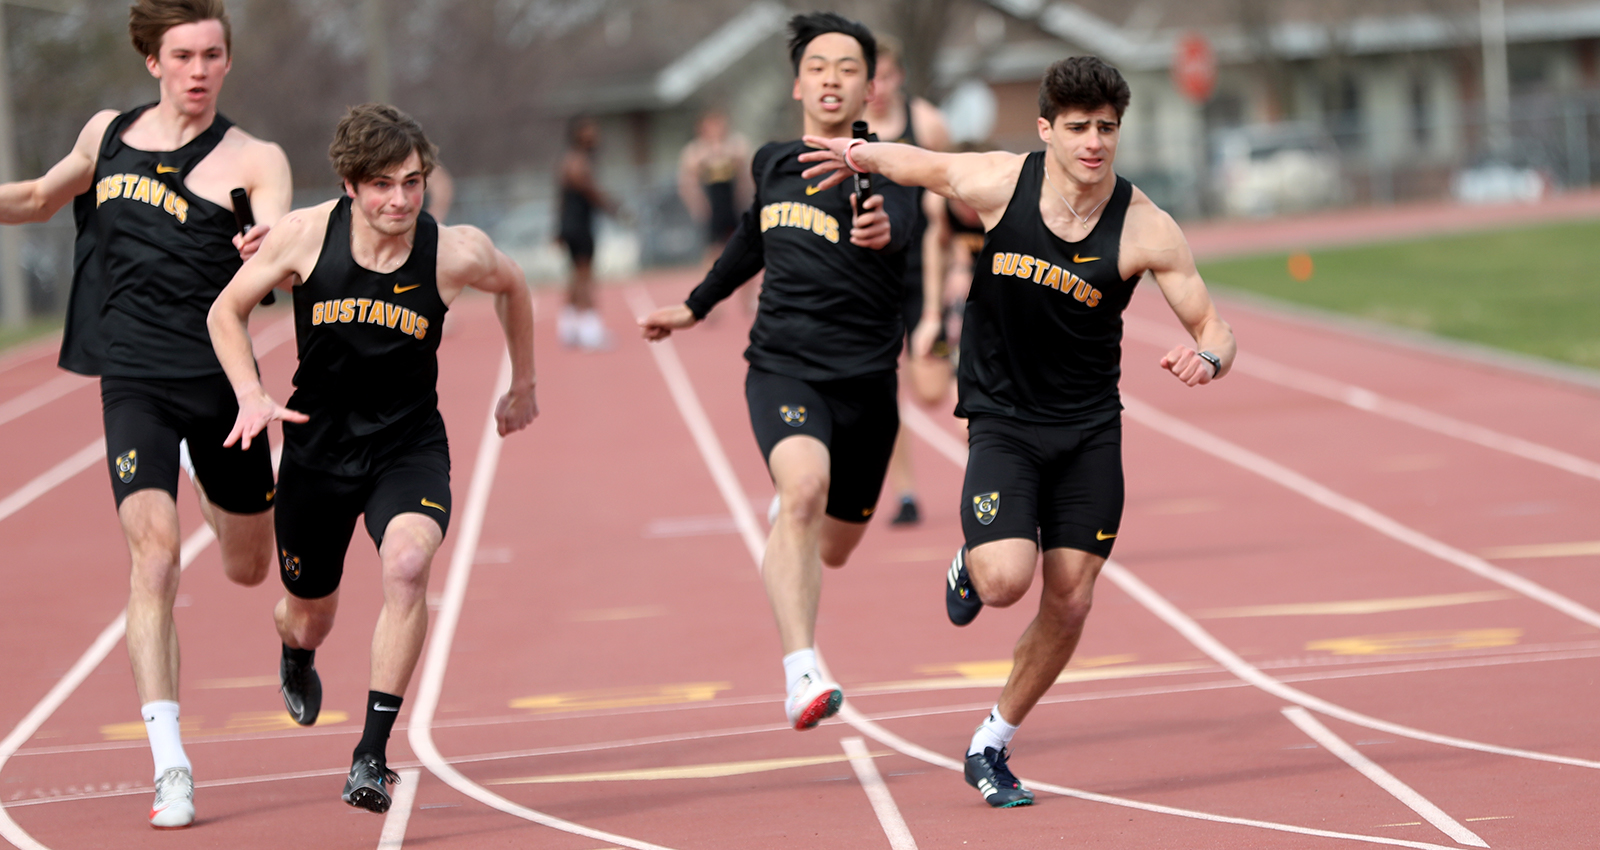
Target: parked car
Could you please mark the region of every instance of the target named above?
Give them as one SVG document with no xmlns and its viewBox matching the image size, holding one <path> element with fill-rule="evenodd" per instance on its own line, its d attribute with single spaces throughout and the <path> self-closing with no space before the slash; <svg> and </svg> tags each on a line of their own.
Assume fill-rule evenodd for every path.
<svg viewBox="0 0 1600 850">
<path fill-rule="evenodd" d="M 1217 132 L 1213 138 L 1213 180 L 1224 211 L 1227 215 L 1256 217 L 1315 209 L 1339 202 L 1345 195 L 1338 151 L 1328 133 L 1314 124 L 1288 122 L 1230 129 Z"/>
</svg>

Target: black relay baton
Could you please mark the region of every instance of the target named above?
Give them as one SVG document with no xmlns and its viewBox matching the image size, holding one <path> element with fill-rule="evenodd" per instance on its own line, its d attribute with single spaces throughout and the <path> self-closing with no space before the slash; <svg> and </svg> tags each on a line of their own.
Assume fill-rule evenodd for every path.
<svg viewBox="0 0 1600 850">
<path fill-rule="evenodd" d="M 865 203 L 872 195 L 871 175 L 867 173 L 857 172 L 854 176 L 857 211 L 858 215 L 865 212 Z M 867 140 L 869 135 L 869 127 L 867 121 L 855 121 L 852 126 L 852 135 L 854 139 Z"/>
<path fill-rule="evenodd" d="M 247 235 L 255 224 L 253 212 L 247 191 L 242 188 L 235 188 L 230 192 L 235 220 L 242 235 Z M 275 302 L 275 292 L 269 291 L 260 304 L 267 307 Z"/>
</svg>

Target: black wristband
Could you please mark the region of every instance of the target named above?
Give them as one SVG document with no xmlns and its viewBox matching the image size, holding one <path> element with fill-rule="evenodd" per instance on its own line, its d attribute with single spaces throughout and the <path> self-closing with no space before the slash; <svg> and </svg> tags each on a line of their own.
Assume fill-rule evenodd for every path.
<svg viewBox="0 0 1600 850">
<path fill-rule="evenodd" d="M 1220 375 L 1221 367 L 1220 359 L 1214 354 L 1208 351 L 1200 351 L 1196 355 L 1204 360 L 1212 366 L 1213 370 L 1212 380 L 1214 380 Z"/>
</svg>

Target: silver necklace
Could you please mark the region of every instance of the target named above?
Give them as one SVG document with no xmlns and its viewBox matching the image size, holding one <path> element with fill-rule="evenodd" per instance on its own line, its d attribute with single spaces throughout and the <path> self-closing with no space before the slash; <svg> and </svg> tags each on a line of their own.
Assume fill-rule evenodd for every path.
<svg viewBox="0 0 1600 850">
<path fill-rule="evenodd" d="M 1076 218 L 1083 227 L 1088 228 L 1088 219 L 1096 213 L 1109 199 L 1109 194 L 1085 215 L 1079 215 L 1073 207 L 1058 190 L 1050 179 L 1047 161 L 1044 165 L 1045 181 L 1068 209 L 1072 216 Z"/>
</svg>

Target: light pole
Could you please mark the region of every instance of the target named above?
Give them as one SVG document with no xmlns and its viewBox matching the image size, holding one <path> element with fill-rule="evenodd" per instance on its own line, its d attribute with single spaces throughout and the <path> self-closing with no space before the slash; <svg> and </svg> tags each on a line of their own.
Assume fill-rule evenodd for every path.
<svg viewBox="0 0 1600 850">
<path fill-rule="evenodd" d="M 17 179 L 16 154 L 5 15 L 5 6 L 10 4 L 60 13 L 67 12 L 67 4 L 58 0 L 0 0 L 0 183 L 8 183 Z M 0 323 L 9 328 L 19 327 L 27 321 L 29 309 L 26 287 L 21 261 L 23 234 L 17 226 L 0 227 Z"/>
<path fill-rule="evenodd" d="M 1511 153 L 1509 77 L 1504 6 L 1503 0 L 1480 0 L 1480 26 L 1482 43 L 1486 129 L 1490 153 L 1498 159 L 1505 159 Z"/>
<path fill-rule="evenodd" d="M 391 103 L 391 78 L 389 57 L 386 6 L 385 0 L 363 0 L 363 10 L 366 54 L 366 66 L 369 100 L 381 103 Z"/>
</svg>

